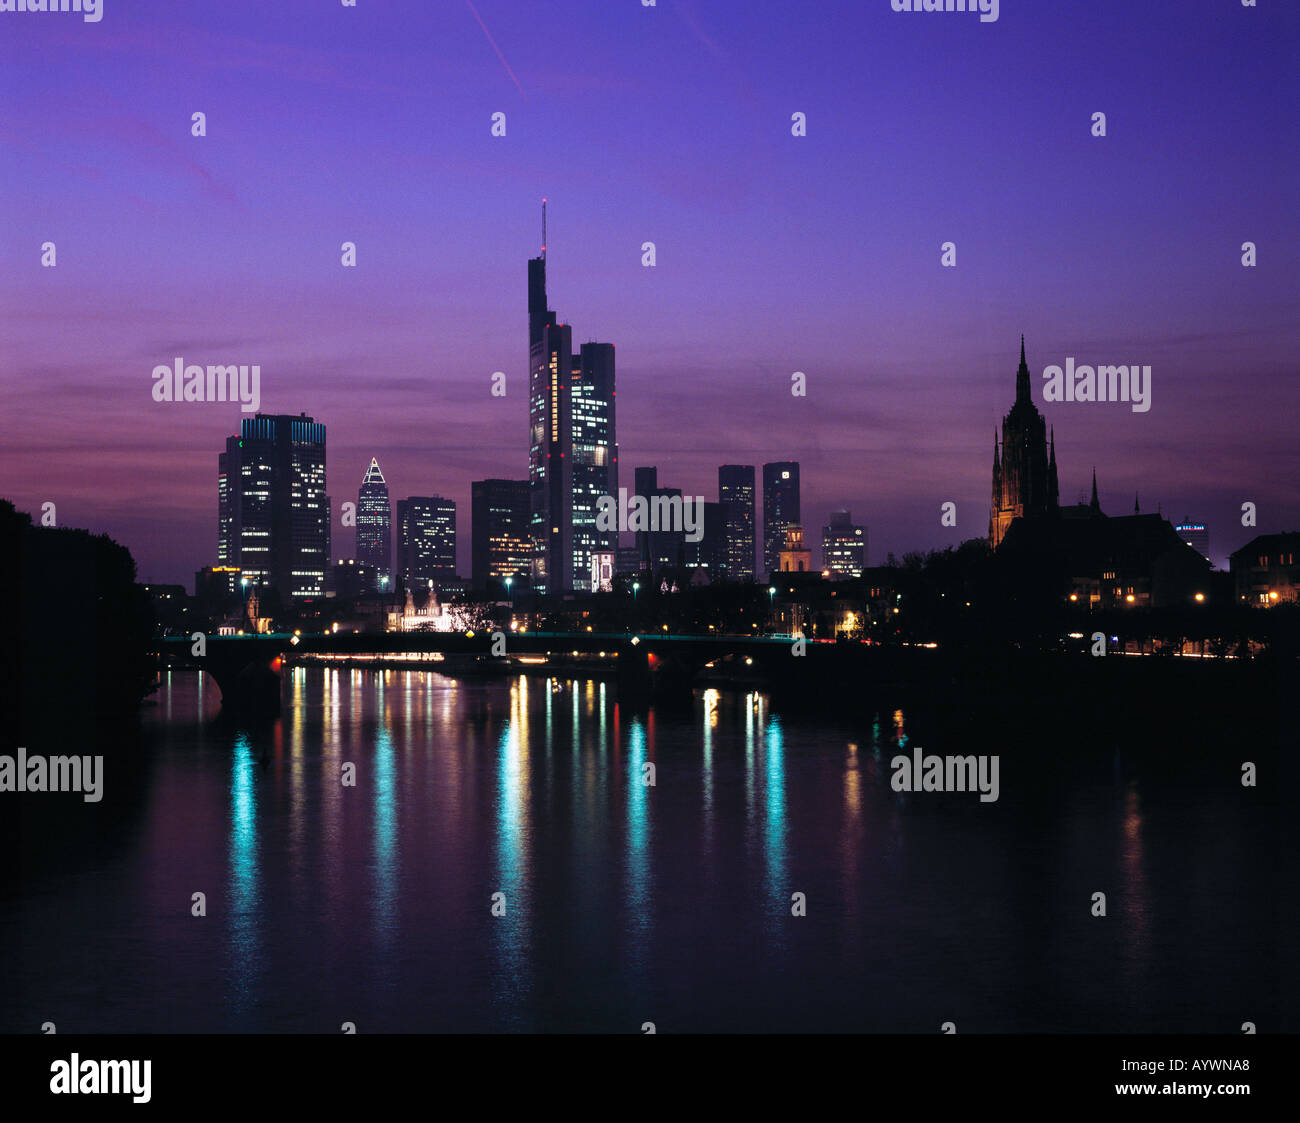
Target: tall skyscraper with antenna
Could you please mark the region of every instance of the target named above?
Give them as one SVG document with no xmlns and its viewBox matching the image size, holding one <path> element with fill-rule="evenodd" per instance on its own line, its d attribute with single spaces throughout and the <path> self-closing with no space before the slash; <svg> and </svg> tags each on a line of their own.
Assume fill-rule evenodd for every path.
<svg viewBox="0 0 1300 1123">
<path fill-rule="evenodd" d="M 617 495 L 617 448 L 615 426 L 615 368 L 613 344 L 586 342 L 574 356 L 571 331 L 548 306 L 546 268 L 546 203 L 543 199 L 541 254 L 528 262 L 529 354 L 529 442 L 530 532 L 533 589 L 541 594 L 589 589 L 591 552 L 615 548 L 617 535 L 598 532 L 595 525 L 599 495 Z"/>
</svg>

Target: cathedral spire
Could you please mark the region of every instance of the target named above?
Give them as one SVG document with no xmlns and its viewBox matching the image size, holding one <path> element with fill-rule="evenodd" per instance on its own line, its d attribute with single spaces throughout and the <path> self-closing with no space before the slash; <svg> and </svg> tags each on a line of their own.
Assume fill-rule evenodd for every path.
<svg viewBox="0 0 1300 1123">
<path fill-rule="evenodd" d="M 1032 404 L 1030 385 L 1029 372 L 1026 360 L 1024 338 L 1022 333 L 1020 361 L 1017 373 L 1016 392 L 1016 404 L 1018 405 L 1022 402 Z"/>
<path fill-rule="evenodd" d="M 1094 465 L 1092 476 L 1092 488 L 1090 506 L 1091 512 L 1095 514 L 1100 514 L 1095 467 Z"/>
<path fill-rule="evenodd" d="M 1140 508 L 1138 498 L 1138 494 L 1139 493 L 1135 492 L 1135 498 L 1134 513 L 1135 515 L 1140 513 Z"/>
<path fill-rule="evenodd" d="M 1048 502 L 1049 510 L 1056 511 L 1059 507 L 1059 490 L 1054 438 L 1054 428 L 1052 426 L 1050 442 L 1050 455 L 1048 479 Z"/>
</svg>

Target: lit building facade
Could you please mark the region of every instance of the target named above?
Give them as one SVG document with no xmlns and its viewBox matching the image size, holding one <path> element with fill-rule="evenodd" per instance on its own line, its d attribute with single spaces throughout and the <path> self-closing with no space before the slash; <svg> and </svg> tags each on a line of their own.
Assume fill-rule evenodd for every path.
<svg viewBox="0 0 1300 1123">
<path fill-rule="evenodd" d="M 372 458 L 359 490 L 356 514 L 356 560 L 362 564 L 372 567 L 379 576 L 380 582 L 391 581 L 393 575 L 392 554 L 392 510 L 387 485 L 376 459 Z"/>
<path fill-rule="evenodd" d="M 867 542 L 867 528 L 852 524 L 850 511 L 844 510 L 831 513 L 829 524 L 822 528 L 822 567 L 832 575 L 840 577 L 859 577 L 866 568 Z"/>
<path fill-rule="evenodd" d="M 804 546 L 802 526 L 794 525 L 786 527 L 784 544 L 778 553 L 778 573 L 802 573 L 811 571 L 811 551 Z"/>
<path fill-rule="evenodd" d="M 597 504 L 601 495 L 618 496 L 618 452 L 615 437 L 615 349 L 611 343 L 583 343 L 574 361 L 570 385 L 570 409 L 572 428 L 571 455 L 571 484 L 572 570 L 568 587 L 577 590 L 591 590 L 593 552 L 612 552 L 617 544 L 617 532 L 600 532 L 596 526 Z"/>
<path fill-rule="evenodd" d="M 719 501 L 725 509 L 725 547 L 722 574 L 733 580 L 753 580 L 755 575 L 755 468 L 751 465 L 721 465 L 718 471 Z"/>
<path fill-rule="evenodd" d="M 285 598 L 298 599 L 323 596 L 330 544 L 329 498 L 326 492 L 326 427 L 308 416 L 258 414 L 242 420 L 240 436 L 227 439 L 225 452 L 219 455 L 218 499 L 219 503 L 218 565 L 237 568 L 250 585 L 274 587 Z"/>
<path fill-rule="evenodd" d="M 995 436 L 992 476 L 992 495 L 988 538 L 991 546 L 997 549 L 1014 519 L 1039 517 L 1058 510 L 1059 494 L 1053 432 L 1049 443 L 1045 420 L 1033 402 L 1023 336 L 1016 380 L 1016 396 L 1011 411 L 1003 418 L 1001 449 Z"/>
<path fill-rule="evenodd" d="M 786 542 L 786 530 L 800 524 L 800 475 L 798 462 L 775 462 L 763 465 L 763 505 L 764 511 L 763 534 L 763 568 L 767 575 L 780 570 L 780 553 Z"/>
<path fill-rule="evenodd" d="M 531 582 L 535 593 L 551 593 L 588 589 L 591 582 L 591 553 L 616 549 L 617 535 L 596 530 L 597 501 L 600 495 L 617 495 L 617 446 L 615 416 L 615 358 L 613 344 L 586 342 L 574 356 L 571 327 L 560 323 L 548 304 L 546 281 L 546 246 L 539 256 L 528 261 L 529 359 L 529 451 Z"/>
<path fill-rule="evenodd" d="M 455 574 L 456 560 L 456 504 L 452 500 L 434 496 L 406 498 L 398 501 L 399 573 L 407 589 L 426 587 L 432 582 Z"/>
<path fill-rule="evenodd" d="M 530 581 L 532 552 L 530 537 L 530 484 L 528 480 L 489 479 L 473 482 L 471 486 L 471 515 L 472 581 L 475 588 L 500 593 L 505 587 L 506 578 L 511 579 L 511 591 L 523 592 Z"/>
</svg>

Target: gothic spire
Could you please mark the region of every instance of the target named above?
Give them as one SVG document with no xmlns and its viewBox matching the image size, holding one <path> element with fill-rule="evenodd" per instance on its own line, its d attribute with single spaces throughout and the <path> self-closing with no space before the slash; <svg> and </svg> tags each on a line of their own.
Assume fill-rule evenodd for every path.
<svg viewBox="0 0 1300 1123">
<path fill-rule="evenodd" d="M 1051 431 L 1049 471 L 1048 476 L 1048 503 L 1049 509 L 1054 511 L 1059 508 L 1059 491 L 1058 478 L 1054 439 L 1054 426 Z"/>
<path fill-rule="evenodd" d="M 1134 513 L 1135 515 L 1140 513 L 1140 508 L 1138 500 L 1138 494 L 1139 493 L 1135 492 L 1135 498 Z"/>
<path fill-rule="evenodd" d="M 1096 477 L 1095 467 L 1094 465 L 1092 476 L 1092 488 L 1090 506 L 1092 513 L 1096 514 L 1100 513 Z"/>
<path fill-rule="evenodd" d="M 1020 404 L 1022 401 L 1028 404 L 1032 404 L 1029 375 L 1025 354 L 1024 337 L 1022 333 L 1020 362 L 1017 373 L 1016 404 Z"/>
</svg>

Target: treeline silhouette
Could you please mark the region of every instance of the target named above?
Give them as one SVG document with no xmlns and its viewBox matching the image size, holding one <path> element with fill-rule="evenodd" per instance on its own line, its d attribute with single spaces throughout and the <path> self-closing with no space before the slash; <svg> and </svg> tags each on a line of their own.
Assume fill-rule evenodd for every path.
<svg viewBox="0 0 1300 1123">
<path fill-rule="evenodd" d="M 132 715 L 155 684 L 155 660 L 152 653 L 153 615 L 146 589 L 136 582 L 136 565 L 129 551 L 108 537 L 83 530 L 42 527 L 8 501 L 0 500 L 0 575 L 7 602 L 0 619 L 0 737 L 8 750 L 24 744 L 70 715 L 94 722 Z"/>
</svg>

